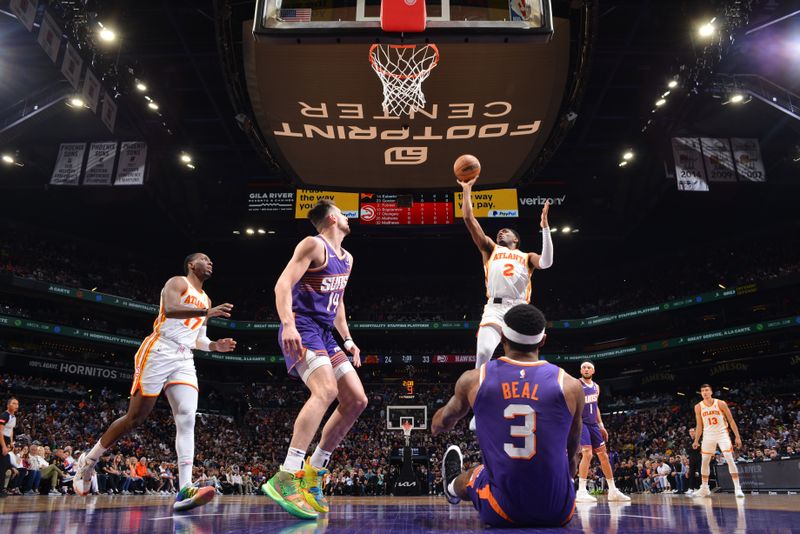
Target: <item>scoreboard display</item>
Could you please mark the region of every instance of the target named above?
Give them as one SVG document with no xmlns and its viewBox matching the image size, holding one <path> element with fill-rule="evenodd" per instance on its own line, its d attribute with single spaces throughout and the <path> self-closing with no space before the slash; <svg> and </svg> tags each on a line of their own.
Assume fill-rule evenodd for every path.
<svg viewBox="0 0 800 534">
<path fill-rule="evenodd" d="M 433 225 L 452 224 L 454 220 L 453 205 L 453 194 L 448 192 L 432 193 L 395 194 L 387 193 L 361 193 L 360 201 L 359 223 L 367 225 Z"/>
</svg>

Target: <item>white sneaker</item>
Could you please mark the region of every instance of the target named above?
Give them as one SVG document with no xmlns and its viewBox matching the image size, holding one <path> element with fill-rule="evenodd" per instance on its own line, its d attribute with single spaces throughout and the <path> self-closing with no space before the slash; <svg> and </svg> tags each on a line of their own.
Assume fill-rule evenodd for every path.
<svg viewBox="0 0 800 534">
<path fill-rule="evenodd" d="M 55 489 L 51 489 L 49 493 L 47 494 L 50 496 L 60 496 L 62 495 L 59 491 Z"/>
<path fill-rule="evenodd" d="M 78 460 L 76 464 L 75 474 L 72 480 L 73 491 L 80 496 L 85 496 L 90 492 L 92 477 L 94 474 L 94 467 L 97 461 L 92 459 L 88 458 L 88 454 L 84 453 Z"/>
<path fill-rule="evenodd" d="M 626 502 L 631 501 L 631 498 L 623 493 L 617 489 L 613 489 L 608 492 L 607 500 L 610 502 Z"/>
<path fill-rule="evenodd" d="M 746 495 L 742 492 L 741 488 L 736 488 L 735 493 L 735 497 L 738 498 L 744 498 L 745 496 Z"/>
<path fill-rule="evenodd" d="M 706 485 L 704 485 L 692 495 L 695 497 L 709 497 L 711 494 L 709 487 Z"/>
<path fill-rule="evenodd" d="M 589 494 L 587 490 L 579 490 L 576 494 L 576 503 L 593 503 L 597 502 L 597 498 L 594 496 Z"/>
<path fill-rule="evenodd" d="M 475 416 L 473 416 L 470 421 L 469 424 L 469 430 L 473 432 L 476 432 L 476 420 Z"/>
<path fill-rule="evenodd" d="M 690 489 L 686 491 L 685 495 L 690 497 L 694 495 L 694 490 Z"/>
</svg>

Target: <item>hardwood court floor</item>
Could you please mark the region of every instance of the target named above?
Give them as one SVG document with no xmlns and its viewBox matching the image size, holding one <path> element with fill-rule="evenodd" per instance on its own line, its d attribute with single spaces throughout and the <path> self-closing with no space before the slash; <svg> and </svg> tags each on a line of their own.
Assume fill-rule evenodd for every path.
<svg viewBox="0 0 800 534">
<path fill-rule="evenodd" d="M 179 516 L 172 513 L 172 498 L 152 496 L 102 496 L 82 498 L 74 496 L 35 497 L 9 497 L 0 501 L 0 534 L 89 534 L 126 533 L 169 534 L 254 533 L 310 534 L 365 533 L 397 534 L 474 532 L 484 530 L 472 505 L 465 503 L 451 507 L 441 498 L 430 497 L 398 498 L 388 497 L 332 498 L 329 517 L 314 521 L 299 521 L 290 517 L 269 499 L 261 496 L 220 496 L 208 505 Z M 727 534 L 737 532 L 800 533 L 800 496 L 778 495 L 749 495 L 739 502 L 731 495 L 717 495 L 703 500 L 676 495 L 634 495 L 631 503 L 607 503 L 603 497 L 597 504 L 579 505 L 571 522 L 563 529 L 509 529 L 495 532 L 522 532 L 651 533 L 662 532 Z"/>
</svg>

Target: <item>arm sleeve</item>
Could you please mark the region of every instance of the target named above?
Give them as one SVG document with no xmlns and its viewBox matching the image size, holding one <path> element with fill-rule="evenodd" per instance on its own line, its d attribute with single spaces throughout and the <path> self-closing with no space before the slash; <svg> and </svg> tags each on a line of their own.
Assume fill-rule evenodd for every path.
<svg viewBox="0 0 800 534">
<path fill-rule="evenodd" d="M 211 340 L 207 336 L 207 328 L 204 324 L 200 329 L 197 340 L 195 345 L 196 349 L 202 350 L 207 352 L 210 351 L 210 346 Z"/>
<path fill-rule="evenodd" d="M 553 245 L 549 227 L 542 229 L 542 249 L 541 256 L 539 260 L 539 269 L 546 269 L 553 265 Z"/>
</svg>

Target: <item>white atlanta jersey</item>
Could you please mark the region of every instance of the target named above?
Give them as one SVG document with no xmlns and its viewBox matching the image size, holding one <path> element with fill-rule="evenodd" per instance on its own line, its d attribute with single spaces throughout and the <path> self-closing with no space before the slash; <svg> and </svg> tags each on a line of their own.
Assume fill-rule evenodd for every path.
<svg viewBox="0 0 800 534">
<path fill-rule="evenodd" d="M 703 436 L 710 435 L 718 436 L 719 435 L 727 435 L 728 425 L 723 413 L 719 406 L 717 399 L 713 399 L 713 402 L 711 406 L 706 405 L 702 400 L 699 404 L 701 417 L 703 424 Z"/>
<path fill-rule="evenodd" d="M 184 319 L 167 318 L 164 314 L 163 293 L 162 294 L 159 314 L 154 324 L 154 334 L 159 338 L 168 340 L 194 350 L 200 329 L 206 318 L 201 316 Z M 201 309 L 206 309 L 210 307 L 210 300 L 204 291 L 197 291 L 187 280 L 188 288 L 181 294 L 181 303 L 185 306 L 194 306 Z"/>
<path fill-rule="evenodd" d="M 487 297 L 509 299 L 530 302 L 532 269 L 529 264 L 528 253 L 498 245 L 496 245 L 484 266 L 487 291 Z"/>
</svg>

